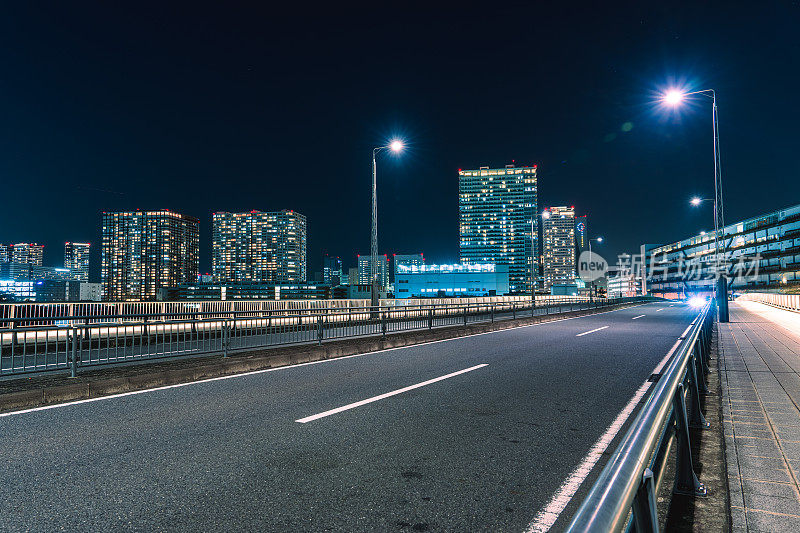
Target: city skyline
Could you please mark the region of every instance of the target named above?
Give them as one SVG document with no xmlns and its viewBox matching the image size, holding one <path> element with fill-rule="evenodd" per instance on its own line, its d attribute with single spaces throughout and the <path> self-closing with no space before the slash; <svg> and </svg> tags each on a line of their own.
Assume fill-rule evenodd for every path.
<svg viewBox="0 0 800 533">
<path fill-rule="evenodd" d="M 46 264 L 58 264 L 58 249 L 67 241 L 99 242 L 100 212 L 168 208 L 200 219 L 201 272 L 211 272 L 211 212 L 295 209 L 309 217 L 308 272 L 318 271 L 324 251 L 352 262 L 354 250 L 367 250 L 369 238 L 370 149 L 398 134 L 409 143 L 403 157 L 383 159 L 378 174 L 381 254 L 423 250 L 432 262 L 447 263 L 458 258 L 456 169 L 538 164 L 542 197 L 550 205 L 573 205 L 592 219 L 592 234 L 611 235 L 602 253 L 613 259 L 619 252 L 634 252 L 641 241 L 667 242 L 710 228 L 708 209 L 687 209 L 686 198 L 710 195 L 708 108 L 696 104 L 680 113 L 662 111 L 654 102 L 659 89 L 677 83 L 718 90 L 727 217 L 739 220 L 785 207 L 800 195 L 791 147 L 797 111 L 785 104 L 794 82 L 778 66 L 796 61 L 800 54 L 782 27 L 792 21 L 791 8 L 777 6 L 755 13 L 746 6 L 726 6 L 726 25 L 709 25 L 714 8 L 692 5 L 692 18 L 668 6 L 578 15 L 552 7 L 490 12 L 432 9 L 426 20 L 378 7 L 375 25 L 365 25 L 359 14 L 329 26 L 328 15 L 285 14 L 283 20 L 302 20 L 307 38 L 296 40 L 291 23 L 262 30 L 267 13 L 260 7 L 218 14 L 226 23 L 211 27 L 200 41 L 177 38 L 183 32 L 196 36 L 208 13 L 163 12 L 163 26 L 141 18 L 124 6 L 55 8 L 44 16 L 36 6 L 21 6 L 3 33 L 20 51 L 6 67 L 9 92 L 2 105 L 10 134 L 3 138 L 8 155 L 0 160 L 0 173 L 10 178 L 9 193 L 16 197 L 36 197 L 37 205 L 61 223 L 30 219 L 27 205 L 9 203 L 0 215 L 0 242 L 38 242 L 45 245 Z M 489 27 L 503 27 L 508 38 L 480 42 L 463 37 L 478 22 Z M 735 37 L 744 33 L 772 44 L 777 54 L 755 54 Z M 352 83 L 364 60 L 375 66 L 370 87 Z M 131 36 L 149 34 L 150 45 L 128 50 Z M 408 207 L 433 202 L 438 206 L 408 217 Z M 94 246 L 91 261 L 96 280 L 100 261 L 98 246 Z M 397 80 L 418 78 L 427 83 L 399 86 Z M 674 224 L 660 224 L 660 213 L 673 214 Z M 271 51 L 292 42 L 285 58 Z M 351 53 L 364 41 L 373 43 L 364 53 Z M 669 189 L 654 197 L 659 183 L 670 183 Z M 555 32 L 568 19 L 571 32 Z M 763 186 L 751 187 L 753 171 Z M 541 33 L 528 31 L 533 20 Z"/>
</svg>

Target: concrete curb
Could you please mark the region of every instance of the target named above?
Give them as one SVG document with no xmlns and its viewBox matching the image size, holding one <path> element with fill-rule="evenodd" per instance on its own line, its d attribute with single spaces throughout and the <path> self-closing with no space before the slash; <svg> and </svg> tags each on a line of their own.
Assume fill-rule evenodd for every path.
<svg viewBox="0 0 800 533">
<path fill-rule="evenodd" d="M 45 386 L 32 382 L 29 389 L 0 393 L 0 412 L 31 408 L 197 381 L 212 378 L 335 358 L 408 346 L 527 326 L 540 323 L 600 313 L 635 306 L 641 303 L 615 305 L 602 308 L 492 322 L 443 327 L 430 330 L 408 331 L 372 337 L 346 339 L 326 342 L 320 345 L 303 345 L 261 348 L 223 358 L 216 355 L 171 361 L 152 362 L 158 367 L 146 372 L 140 372 L 141 367 L 99 367 L 95 370 L 88 370 L 73 379 L 61 377 Z"/>
</svg>

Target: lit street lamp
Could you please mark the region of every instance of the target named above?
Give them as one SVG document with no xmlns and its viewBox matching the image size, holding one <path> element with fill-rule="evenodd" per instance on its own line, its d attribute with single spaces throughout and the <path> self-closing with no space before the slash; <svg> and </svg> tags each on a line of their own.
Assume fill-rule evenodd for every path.
<svg viewBox="0 0 800 533">
<path fill-rule="evenodd" d="M 727 283 L 727 278 L 721 274 L 720 263 L 720 252 L 719 237 L 720 228 L 724 228 L 724 216 L 721 174 L 721 163 L 719 147 L 718 115 L 715 90 L 711 89 L 687 92 L 671 88 L 662 95 L 662 101 L 669 106 L 676 107 L 684 102 L 687 96 L 694 95 L 702 95 L 708 97 L 712 100 L 713 153 L 714 159 L 714 188 L 715 192 L 714 203 L 715 245 L 715 272 L 717 277 L 715 290 L 720 322 L 728 322 Z M 698 205 L 705 199 L 694 198 L 691 205 Z"/>
<path fill-rule="evenodd" d="M 377 225 L 377 202 L 376 179 L 376 156 L 380 151 L 388 149 L 395 153 L 402 151 L 404 147 L 403 142 L 398 139 L 394 139 L 387 145 L 374 148 L 372 154 L 372 212 L 371 235 L 371 305 L 375 309 L 379 303 L 379 285 L 378 262 Z"/>
</svg>

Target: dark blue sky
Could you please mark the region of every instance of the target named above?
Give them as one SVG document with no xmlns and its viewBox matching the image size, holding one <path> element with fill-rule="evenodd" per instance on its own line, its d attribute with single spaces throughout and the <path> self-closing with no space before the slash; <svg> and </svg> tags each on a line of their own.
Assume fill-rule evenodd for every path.
<svg viewBox="0 0 800 533">
<path fill-rule="evenodd" d="M 729 222 L 800 202 L 799 113 L 796 101 L 800 86 L 800 5 L 796 2 L 690 2 L 576 3 L 498 8 L 405 8 L 393 1 L 388 7 L 280 10 L 263 3 L 178 4 L 97 2 L 18 3 L 5 6 L 0 25 L 0 242 L 36 241 L 45 244 L 45 263 L 60 264 L 65 240 L 91 241 L 98 264 L 101 211 L 169 208 L 201 219 L 201 270 L 210 271 L 210 217 L 213 211 L 297 209 L 309 218 L 309 273 L 319 269 L 323 250 L 355 263 L 355 254 L 369 252 L 370 148 L 398 133 L 413 145 L 404 157 L 379 161 L 380 252 L 423 252 L 432 261 L 457 261 L 457 169 L 484 165 L 539 164 L 540 207 L 568 204 L 589 215 L 591 233 L 605 236 L 604 255 L 636 250 L 642 242 L 670 242 L 711 227 L 711 209 L 689 209 L 691 195 L 713 195 L 710 105 L 701 101 L 679 116 L 662 114 L 652 102 L 656 90 L 675 79 L 694 89 L 718 90 L 726 217 Z"/>
</svg>

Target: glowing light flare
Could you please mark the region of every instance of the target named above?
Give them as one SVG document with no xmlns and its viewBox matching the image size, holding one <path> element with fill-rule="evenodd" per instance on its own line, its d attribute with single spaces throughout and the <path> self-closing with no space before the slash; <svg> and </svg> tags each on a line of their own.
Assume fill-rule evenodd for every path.
<svg viewBox="0 0 800 533">
<path fill-rule="evenodd" d="M 697 206 L 701 204 L 702 200 L 702 199 L 698 197 L 695 197 L 691 199 L 690 202 L 692 206 Z"/>
<path fill-rule="evenodd" d="M 389 144 L 389 148 L 394 152 L 397 153 L 403 150 L 404 146 L 404 143 L 400 140 L 399 139 L 395 139 Z"/>
<path fill-rule="evenodd" d="M 677 89 L 669 89 L 662 97 L 663 102 L 671 106 L 676 106 L 682 103 L 685 97 L 685 93 Z"/>
<path fill-rule="evenodd" d="M 707 301 L 705 297 L 701 296 L 694 296 L 689 298 L 688 302 L 691 307 L 698 309 L 704 307 Z"/>
</svg>

